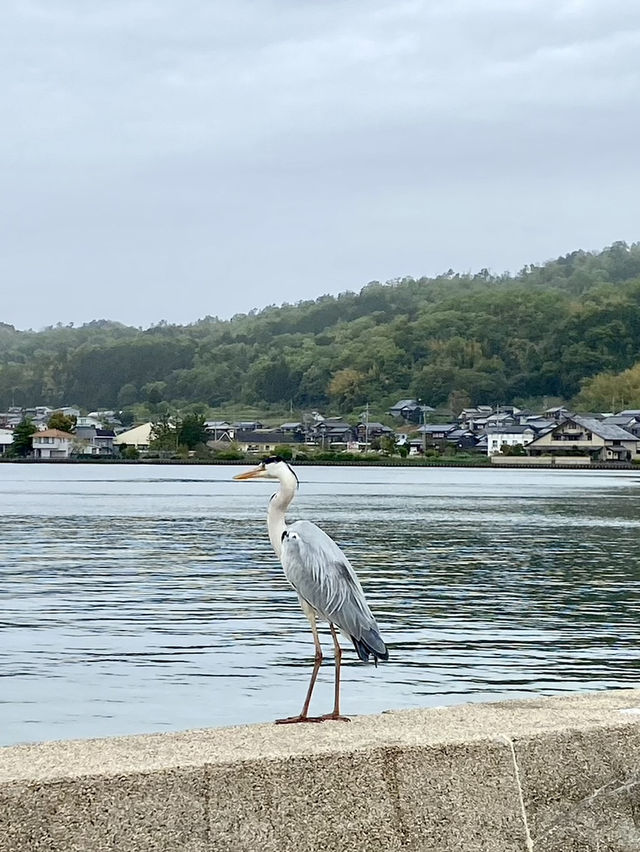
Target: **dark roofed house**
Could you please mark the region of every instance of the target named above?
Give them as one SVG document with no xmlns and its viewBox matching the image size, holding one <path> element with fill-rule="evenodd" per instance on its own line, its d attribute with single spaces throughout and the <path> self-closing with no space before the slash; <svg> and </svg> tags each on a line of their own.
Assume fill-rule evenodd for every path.
<svg viewBox="0 0 640 852">
<path fill-rule="evenodd" d="M 264 424 L 258 421 L 239 421 L 233 423 L 232 426 L 234 430 L 245 431 L 249 431 L 256 430 L 264 428 Z"/>
<path fill-rule="evenodd" d="M 446 435 L 446 442 L 455 446 L 460 450 L 467 449 L 476 449 L 478 438 L 472 431 L 464 428 L 456 428 Z"/>
<path fill-rule="evenodd" d="M 377 439 L 385 435 L 390 435 L 394 434 L 393 429 L 379 422 L 360 422 L 356 428 L 357 438 L 360 443 L 364 443 L 369 442 L 374 439 Z"/>
<path fill-rule="evenodd" d="M 567 408 L 563 406 L 556 406 L 546 409 L 544 412 L 545 417 L 552 419 L 557 422 L 561 421 L 567 417 L 571 416 L 571 412 Z"/>
<path fill-rule="evenodd" d="M 448 435 L 459 428 L 457 424 L 452 423 L 446 424 L 426 424 L 418 428 L 418 433 L 420 433 L 423 446 L 427 446 L 437 444 L 447 440 Z"/>
<path fill-rule="evenodd" d="M 637 416 L 619 415 L 604 418 L 602 422 L 607 425 L 617 425 L 635 436 L 640 438 L 640 412 Z"/>
<path fill-rule="evenodd" d="M 324 448 L 330 448 L 332 444 L 347 444 L 355 440 L 355 433 L 353 428 L 346 422 L 338 418 L 326 418 L 313 424 L 310 429 L 307 437 L 309 441 L 320 445 Z"/>
<path fill-rule="evenodd" d="M 228 421 L 211 421 L 205 421 L 204 425 L 208 438 L 207 445 L 211 446 L 217 443 L 224 444 L 229 444 L 234 438 L 235 430 Z"/>
<path fill-rule="evenodd" d="M 292 422 L 288 423 L 284 423 L 280 425 L 279 429 L 283 434 L 288 436 L 292 442 L 300 442 L 304 441 L 304 427 L 302 423 L 298 422 Z"/>
<path fill-rule="evenodd" d="M 421 404 L 414 399 L 405 399 L 399 401 L 387 411 L 394 417 L 400 417 L 406 421 L 417 423 L 421 422 L 427 414 L 432 413 L 435 409 L 427 405 Z"/>
<path fill-rule="evenodd" d="M 640 439 L 616 424 L 608 424 L 604 421 L 578 416 L 570 416 L 530 443 L 527 448 L 529 453 L 533 455 L 549 454 L 554 455 L 578 454 L 589 455 L 593 461 L 629 461 L 640 457 Z"/>
</svg>

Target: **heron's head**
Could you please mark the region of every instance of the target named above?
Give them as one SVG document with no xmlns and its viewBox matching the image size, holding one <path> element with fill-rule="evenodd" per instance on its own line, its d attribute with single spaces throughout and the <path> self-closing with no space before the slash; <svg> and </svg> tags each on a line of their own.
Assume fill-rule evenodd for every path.
<svg viewBox="0 0 640 852">
<path fill-rule="evenodd" d="M 267 479 L 276 479 L 282 481 L 292 477 L 298 482 L 297 477 L 293 470 L 285 460 L 278 456 L 273 456 L 263 460 L 258 466 L 246 472 L 238 474 L 233 477 L 234 480 L 245 480 L 258 478 Z"/>
</svg>

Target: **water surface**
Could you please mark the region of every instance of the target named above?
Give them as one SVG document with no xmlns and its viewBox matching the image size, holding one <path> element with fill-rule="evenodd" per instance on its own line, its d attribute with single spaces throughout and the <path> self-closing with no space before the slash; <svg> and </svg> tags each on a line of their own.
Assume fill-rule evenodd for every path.
<svg viewBox="0 0 640 852">
<path fill-rule="evenodd" d="M 309 628 L 270 548 L 265 525 L 266 505 L 274 483 L 230 481 L 241 468 L 228 466 L 48 465 L 0 464 L 0 743 L 161 731 L 268 720 L 299 711 L 310 673 L 313 645 Z M 376 669 L 357 662 L 352 648 L 344 655 L 343 712 L 357 714 L 400 708 L 639 685 L 640 476 L 632 472 L 379 468 L 301 467 L 301 489 L 289 515 L 319 522 L 341 545 L 358 571 L 392 656 Z M 326 713 L 332 706 L 331 640 L 325 630 L 326 663 L 321 671 L 312 711 Z"/>
</svg>

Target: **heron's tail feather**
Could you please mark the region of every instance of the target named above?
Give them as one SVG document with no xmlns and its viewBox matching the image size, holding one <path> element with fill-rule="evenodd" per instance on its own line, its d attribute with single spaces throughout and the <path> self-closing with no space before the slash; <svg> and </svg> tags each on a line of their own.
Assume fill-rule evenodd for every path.
<svg viewBox="0 0 640 852">
<path fill-rule="evenodd" d="M 386 661 L 389 657 L 388 650 L 377 629 L 371 628 L 364 633 L 362 637 L 358 638 L 351 636 L 354 647 L 360 659 L 365 662 L 369 662 L 369 657 L 373 655 L 373 663 L 377 666 L 378 660 Z"/>
</svg>

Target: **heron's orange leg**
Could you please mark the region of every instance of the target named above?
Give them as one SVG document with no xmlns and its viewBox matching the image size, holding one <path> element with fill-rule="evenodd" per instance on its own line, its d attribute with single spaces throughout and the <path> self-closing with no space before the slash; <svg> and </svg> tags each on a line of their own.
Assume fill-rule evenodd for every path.
<svg viewBox="0 0 640 852">
<path fill-rule="evenodd" d="M 276 720 L 276 724 L 292 724 L 302 722 L 319 722 L 323 721 L 324 717 L 309 717 L 308 712 L 313 690 L 323 657 L 314 616 L 309 616 L 315 647 L 314 667 L 302 710 L 300 715 Z"/>
<path fill-rule="evenodd" d="M 321 720 L 329 720 L 350 721 L 349 717 L 340 715 L 340 675 L 342 651 L 338 639 L 337 633 L 333 624 L 331 622 L 330 628 L 335 650 L 335 671 L 334 694 L 334 708 L 332 712 L 321 717 Z"/>
</svg>

